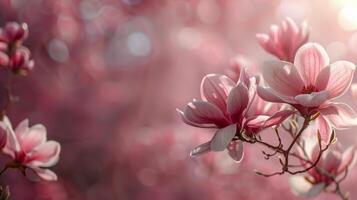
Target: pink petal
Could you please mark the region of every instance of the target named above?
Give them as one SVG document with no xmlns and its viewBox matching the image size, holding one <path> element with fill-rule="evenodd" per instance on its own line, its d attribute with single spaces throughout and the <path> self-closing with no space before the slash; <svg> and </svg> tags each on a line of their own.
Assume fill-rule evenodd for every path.
<svg viewBox="0 0 357 200">
<path fill-rule="evenodd" d="M 183 122 L 191 126 L 197 127 L 200 128 L 215 128 L 218 127 L 214 124 L 200 124 L 189 121 L 186 117 L 183 111 L 182 111 L 178 109 L 175 110 L 180 114 L 178 115 L 180 115 Z"/>
<path fill-rule="evenodd" d="M 217 131 L 212 139 L 210 146 L 210 149 L 213 151 L 221 151 L 225 150 L 228 145 L 231 141 L 235 135 L 237 130 L 237 126 L 236 124 L 232 124 Z"/>
<path fill-rule="evenodd" d="M 313 92 L 309 94 L 301 94 L 296 96 L 295 99 L 300 105 L 307 107 L 317 107 L 324 103 L 329 97 L 329 92 L 327 91 L 321 91 L 319 92 Z"/>
<path fill-rule="evenodd" d="M 357 125 L 357 115 L 353 109 L 349 106 L 343 103 L 331 103 L 326 106 L 327 107 L 321 108 L 320 112 L 333 126 L 334 127 L 338 129 L 342 129 Z"/>
<path fill-rule="evenodd" d="M 337 151 L 330 150 L 325 153 L 320 163 L 319 162 L 319 167 L 323 168 L 325 170 L 330 173 L 336 173 L 339 166 L 341 162 L 341 153 Z"/>
<path fill-rule="evenodd" d="M 31 167 L 37 175 L 41 178 L 46 181 L 56 181 L 58 179 L 56 174 L 52 171 L 48 169 L 44 169 L 36 167 Z"/>
<path fill-rule="evenodd" d="M 2 121 L 0 121 L 0 125 L 3 129 L 7 131 L 7 141 L 5 146 L 3 150 L 5 154 L 6 154 L 14 158 L 16 153 L 21 151 L 21 148 L 18 140 L 14 132 L 10 121 L 7 116 L 4 116 Z"/>
<path fill-rule="evenodd" d="M 355 160 L 355 148 L 352 146 L 343 152 L 341 161 L 342 160 L 339 167 L 338 166 L 337 174 L 339 174 L 343 172 L 347 169 L 352 165 L 354 160 Z"/>
<path fill-rule="evenodd" d="M 298 49 L 295 56 L 294 64 L 297 68 L 301 76 L 305 83 L 305 86 L 315 85 L 315 82 L 318 75 L 321 70 L 329 64 L 329 58 L 326 52 L 322 46 L 316 43 L 307 43 Z"/>
<path fill-rule="evenodd" d="M 243 142 L 239 140 L 234 140 L 236 141 L 231 141 L 227 147 L 229 156 L 234 160 L 239 163 L 242 159 L 244 155 L 243 146 Z"/>
<path fill-rule="evenodd" d="M 272 116 L 267 119 L 264 123 L 262 127 L 263 128 L 265 128 L 278 125 L 280 124 L 289 117 L 296 112 L 291 110 L 282 110 L 277 112 Z"/>
<path fill-rule="evenodd" d="M 210 124 L 214 124 L 218 126 L 223 126 L 227 124 L 226 119 L 224 115 L 220 109 L 218 107 L 211 103 L 202 101 L 194 101 L 192 102 L 191 102 L 185 107 L 183 111 L 184 117 L 187 121 L 191 122 L 194 124 L 201 124 L 205 125 Z"/>
<path fill-rule="evenodd" d="M 271 62 L 266 62 L 264 63 L 263 72 L 263 77 L 267 84 L 280 96 L 295 96 L 301 93 L 301 92 L 304 87 L 304 83 L 299 73 L 294 66 L 290 63 L 282 61 L 269 61 Z"/>
<path fill-rule="evenodd" d="M 269 119 L 269 116 L 265 115 L 257 115 L 259 116 L 254 116 L 247 119 L 244 126 L 247 127 L 255 129 L 259 129 L 264 126 L 265 121 Z"/>
<path fill-rule="evenodd" d="M 348 89 L 352 81 L 354 74 L 355 69 L 355 65 L 353 63 L 345 61 L 338 61 L 323 69 L 320 73 L 317 78 L 316 85 L 319 90 L 326 90 L 330 93 L 330 97 L 328 98 L 336 98 L 344 94 Z"/>
<path fill-rule="evenodd" d="M 30 154 L 28 159 L 31 160 L 28 164 L 30 165 L 42 167 L 50 167 L 54 165 L 58 162 L 61 149 L 61 147 L 59 143 L 54 141 L 47 141 L 47 142 L 35 148 Z"/>
<path fill-rule="evenodd" d="M 230 91 L 235 85 L 235 84 L 231 79 L 224 75 L 214 74 L 209 74 L 204 77 L 201 83 L 201 98 L 213 104 L 214 104 L 222 110 L 226 110 L 226 102 L 228 95 Z"/>
<path fill-rule="evenodd" d="M 351 94 L 355 101 L 356 99 L 357 101 L 357 83 L 352 83 L 350 89 L 351 87 Z"/>
<path fill-rule="evenodd" d="M 316 131 L 318 130 L 320 134 L 321 138 L 321 142 L 322 148 L 325 148 L 331 140 L 332 130 L 331 126 L 328 122 L 324 117 L 325 116 L 319 116 L 316 120 Z"/>
<path fill-rule="evenodd" d="M 312 197 L 316 196 L 320 193 L 322 192 L 325 187 L 325 184 L 323 183 L 319 183 L 314 185 L 307 181 L 304 176 L 291 176 L 289 180 L 289 184 L 292 191 L 295 195 L 303 197 Z"/>
<path fill-rule="evenodd" d="M 47 132 L 45 127 L 41 124 L 39 124 L 32 126 L 28 131 L 28 132 L 22 134 L 22 137 L 18 137 L 22 150 L 26 153 L 30 151 L 34 148 L 44 143 L 47 139 Z"/>
<path fill-rule="evenodd" d="M 22 121 L 21 121 L 17 127 L 16 126 L 15 133 L 18 138 L 21 138 L 25 135 L 23 134 L 27 134 L 29 130 L 29 121 L 30 120 L 26 119 Z"/>
<path fill-rule="evenodd" d="M 230 116 L 231 116 L 231 120 L 234 122 L 238 122 L 242 118 L 242 114 L 243 112 L 247 107 L 249 99 L 248 94 L 248 89 L 241 83 L 239 83 L 236 87 L 232 89 L 228 97 L 227 104 L 227 110 Z"/>
<path fill-rule="evenodd" d="M 192 150 L 191 149 L 190 156 L 192 157 L 201 155 L 210 151 L 210 142 L 205 142 L 207 143 L 204 143 L 196 147 Z"/>
<path fill-rule="evenodd" d="M 274 95 L 274 91 L 270 90 L 272 89 L 270 88 L 265 87 L 259 86 L 257 88 L 257 93 L 259 96 L 261 98 L 266 101 L 271 102 L 281 103 L 285 103 L 285 102 L 282 98 L 278 97 L 275 93 Z"/>
</svg>

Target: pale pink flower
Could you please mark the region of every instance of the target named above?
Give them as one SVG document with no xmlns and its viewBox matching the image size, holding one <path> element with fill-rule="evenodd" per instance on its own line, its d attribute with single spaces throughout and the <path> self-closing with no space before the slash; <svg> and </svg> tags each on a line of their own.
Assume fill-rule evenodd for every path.
<svg viewBox="0 0 357 200">
<path fill-rule="evenodd" d="M 182 111 L 178 110 L 184 122 L 192 126 L 204 128 L 218 128 L 212 140 L 197 147 L 190 152 L 192 156 L 201 154 L 210 151 L 223 151 L 227 149 L 230 156 L 236 161 L 240 161 L 243 156 L 243 143 L 235 135 L 242 132 L 249 136 L 257 133 L 265 128 L 279 124 L 293 113 L 293 111 L 286 110 L 274 113 L 273 115 L 251 115 L 249 111 L 255 98 L 256 81 L 255 77 L 249 78 L 244 70 L 241 74 L 240 81 L 236 84 L 231 79 L 224 75 L 210 74 L 204 77 L 201 84 L 201 96 L 202 100 L 194 100 L 187 105 Z"/>
<path fill-rule="evenodd" d="M 50 167 L 54 165 L 58 162 L 59 158 L 60 150 L 60 144 L 55 141 L 47 141 L 47 135 L 46 128 L 41 124 L 37 124 L 29 128 L 29 122 L 27 119 L 22 121 L 16 128 L 14 131 L 10 122 L 6 115 L 3 120 L 0 122 L 0 126 L 7 131 L 7 142 L 3 150 L 3 152 L 13 158 L 13 164 L 25 167 L 31 169 L 40 177 L 45 180 L 57 180 L 56 174 L 50 170 L 44 168 Z"/>
<path fill-rule="evenodd" d="M 302 46 L 298 51 L 295 58 L 294 64 L 283 61 L 275 61 L 267 62 L 263 68 L 263 76 L 265 81 L 269 87 L 258 86 L 258 93 L 260 97 L 267 101 L 274 102 L 287 103 L 293 106 L 304 116 L 310 116 L 318 112 L 322 115 L 320 120 L 326 120 L 335 128 L 348 128 L 346 127 L 357 125 L 357 115 L 352 108 L 345 104 L 341 103 L 334 103 L 329 101 L 344 95 L 343 94 L 348 90 L 353 78 L 355 70 L 355 64 L 345 61 L 337 61 L 331 64 L 329 62 L 329 58 L 325 50 L 321 45 L 314 43 L 309 43 Z"/>
<path fill-rule="evenodd" d="M 347 148 L 344 152 L 341 152 L 338 147 L 329 147 L 328 151 L 325 151 L 317 164 L 315 168 L 310 169 L 305 176 L 294 176 L 290 178 L 289 182 L 293 193 L 299 196 L 310 197 L 316 196 L 333 182 L 333 178 L 339 180 L 344 174 L 348 170 L 354 165 L 355 161 L 355 148 L 351 147 Z M 303 165 L 307 167 L 311 165 L 305 161 L 310 160 L 311 162 L 315 162 L 318 156 L 320 150 L 317 141 L 316 133 L 317 131 L 316 127 L 320 126 L 314 126 L 306 130 L 307 137 L 304 137 L 305 152 L 300 149 L 299 154 L 302 158 L 300 161 Z M 320 129 L 319 131 L 324 131 Z"/>
<path fill-rule="evenodd" d="M 280 27 L 276 25 L 271 25 L 269 34 L 257 34 L 256 36 L 260 44 L 266 51 L 275 56 L 281 60 L 288 61 L 292 62 L 294 60 L 295 54 L 299 47 L 300 47 L 308 41 L 308 27 L 306 22 L 302 23 L 300 27 L 290 18 L 285 18 L 287 19 L 283 20 Z"/>
</svg>

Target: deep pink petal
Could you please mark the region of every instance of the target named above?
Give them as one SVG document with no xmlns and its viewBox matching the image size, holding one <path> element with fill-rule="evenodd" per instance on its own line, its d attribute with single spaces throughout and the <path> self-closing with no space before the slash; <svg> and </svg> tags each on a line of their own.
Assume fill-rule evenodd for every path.
<svg viewBox="0 0 357 200">
<path fill-rule="evenodd" d="M 229 156 L 235 161 L 239 163 L 243 158 L 244 154 L 243 142 L 239 140 L 234 140 L 236 141 L 231 141 L 227 147 Z"/>
<path fill-rule="evenodd" d="M 222 128 L 217 131 L 212 139 L 210 146 L 210 149 L 213 151 L 221 151 L 225 150 L 228 145 L 236 134 L 237 126 L 236 124 L 233 124 L 226 127 Z"/>
<path fill-rule="evenodd" d="M 205 100 L 213 104 L 214 104 L 222 110 L 226 110 L 226 102 L 228 95 L 230 91 L 235 85 L 235 84 L 231 79 L 224 75 L 214 74 L 209 74 L 204 77 L 201 83 L 201 96 L 202 100 Z"/>
<path fill-rule="evenodd" d="M 328 98 L 336 98 L 344 94 L 349 88 L 353 79 L 355 70 L 355 66 L 353 63 L 345 61 L 337 61 L 322 70 L 318 76 L 316 83 L 317 88 L 320 90 L 326 90 L 330 93 L 330 97 Z"/>
<path fill-rule="evenodd" d="M 183 122 L 191 126 L 197 127 L 200 128 L 215 128 L 218 127 L 214 124 L 200 124 L 189 121 L 186 117 L 183 111 L 182 111 L 178 109 L 175 110 L 180 114 L 178 115 L 180 115 Z"/>
<path fill-rule="evenodd" d="M 299 104 L 304 106 L 307 107 L 317 107 L 324 103 L 329 97 L 329 92 L 327 91 L 322 91 L 318 92 L 313 92 L 309 94 L 301 94 L 296 96 L 295 99 Z"/>
<path fill-rule="evenodd" d="M 299 73 L 296 69 L 297 68 L 290 63 L 281 61 L 272 61 L 268 62 L 265 62 L 263 68 L 263 77 L 267 84 L 280 96 L 294 96 L 299 95 L 304 87 L 304 83 Z"/>
<path fill-rule="evenodd" d="M 331 103 L 326 106 L 327 107 L 321 108 L 320 112 L 333 126 L 334 127 L 338 129 L 342 129 L 357 125 L 357 115 L 353 109 L 349 106 L 343 103 Z"/>
<path fill-rule="evenodd" d="M 227 122 L 225 117 L 221 110 L 218 107 L 211 103 L 202 101 L 194 101 L 192 102 L 191 102 L 184 108 L 183 113 L 186 120 L 193 123 L 194 124 L 203 124 L 205 125 L 210 124 L 214 124 L 218 126 L 226 125 Z"/>
<path fill-rule="evenodd" d="M 247 107 L 249 99 L 248 94 L 248 90 L 246 86 L 241 83 L 239 83 L 236 87 L 232 89 L 228 97 L 227 104 L 227 110 L 230 115 L 231 119 L 233 122 L 237 122 L 242 118 L 242 114 L 243 112 Z"/>
<path fill-rule="evenodd" d="M 329 58 L 326 52 L 322 46 L 316 43 L 307 43 L 299 48 L 295 56 L 294 64 L 297 68 L 301 76 L 305 83 L 305 86 L 315 85 L 315 82 L 318 75 L 321 70 L 329 64 Z"/>
</svg>

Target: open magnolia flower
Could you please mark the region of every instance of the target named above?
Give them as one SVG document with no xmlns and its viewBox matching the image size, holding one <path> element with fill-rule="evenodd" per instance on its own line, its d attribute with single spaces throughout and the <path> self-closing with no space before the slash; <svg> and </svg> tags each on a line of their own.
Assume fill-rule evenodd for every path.
<svg viewBox="0 0 357 200">
<path fill-rule="evenodd" d="M 355 161 L 355 148 L 351 147 L 347 148 L 344 152 L 341 152 L 338 147 L 331 147 L 326 151 L 325 151 L 317 164 L 315 168 L 310 169 L 305 176 L 292 176 L 289 181 L 293 193 L 299 196 L 308 197 L 312 197 L 317 195 L 326 188 L 339 179 L 342 179 L 345 173 L 354 165 Z M 307 161 L 309 161 L 313 163 L 317 160 L 319 152 L 319 146 L 316 135 L 318 124 L 317 126 L 313 126 L 306 130 L 307 137 L 304 137 L 304 150 L 299 149 L 300 161 L 306 168 L 312 164 Z"/>
<path fill-rule="evenodd" d="M 6 115 L 3 120 L 0 122 L 0 126 L 7 131 L 7 142 L 3 150 L 4 153 L 7 154 L 13 158 L 13 162 L 10 167 L 17 167 L 26 169 L 27 168 L 31 169 L 40 177 L 45 180 L 57 180 L 57 177 L 55 173 L 48 169 L 43 169 L 49 167 L 50 167 L 56 164 L 59 159 L 60 149 L 60 144 L 55 141 L 47 141 L 47 135 L 46 128 L 41 124 L 37 124 L 29 128 L 29 122 L 27 119 L 22 121 L 16 128 L 14 131 L 10 122 Z"/>
<path fill-rule="evenodd" d="M 304 22 L 300 27 L 290 18 L 287 18 L 282 22 L 280 27 L 276 25 L 271 25 L 269 34 L 257 34 L 256 36 L 260 44 L 266 51 L 275 56 L 281 60 L 290 61 L 291 63 L 294 59 L 295 54 L 299 47 L 300 47 L 308 41 L 308 28 L 307 23 Z"/>
<path fill-rule="evenodd" d="M 260 104 L 253 103 L 254 99 L 259 97 L 255 95 L 256 83 L 257 81 L 255 77 L 249 78 L 243 69 L 240 79 L 237 84 L 225 75 L 211 74 L 204 77 L 201 84 L 201 94 L 202 100 L 194 100 L 187 105 L 182 111 L 178 110 L 181 115 L 184 122 L 192 126 L 204 128 L 217 128 L 216 133 L 210 141 L 199 146 L 191 151 L 191 156 L 198 155 L 210 151 L 223 151 L 227 149 L 230 156 L 236 161 L 240 161 L 243 156 L 243 143 L 239 139 L 239 135 L 243 134 L 247 137 L 253 135 L 265 128 L 280 124 L 284 120 L 294 112 L 287 110 L 275 112 L 272 116 L 266 110 L 256 110 L 252 112 L 249 110 L 254 106 L 258 106 L 262 109 L 265 107 Z M 272 109 L 275 107 L 269 107 Z"/>
<path fill-rule="evenodd" d="M 331 123 L 334 128 L 348 128 L 346 127 L 357 125 L 357 115 L 348 105 L 341 103 L 332 103 L 330 100 L 340 97 L 348 90 L 353 78 L 355 70 L 355 64 L 345 61 L 337 61 L 331 64 L 329 62 L 329 58 L 325 50 L 321 45 L 314 43 L 309 43 L 302 46 L 296 54 L 294 64 L 283 61 L 274 61 L 266 62 L 263 68 L 263 78 L 269 87 L 258 86 L 258 95 L 265 100 L 272 102 L 288 103 L 296 108 L 300 112 L 302 116 L 310 116 L 320 112 L 320 121 L 326 121 L 325 124 Z"/>
</svg>

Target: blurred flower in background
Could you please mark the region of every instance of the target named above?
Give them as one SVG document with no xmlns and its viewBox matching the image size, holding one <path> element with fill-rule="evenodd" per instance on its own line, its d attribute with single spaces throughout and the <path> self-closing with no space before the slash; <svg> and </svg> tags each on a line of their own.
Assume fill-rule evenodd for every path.
<svg viewBox="0 0 357 200">
<path fill-rule="evenodd" d="M 259 192 L 259 199 L 297 199 L 290 191 L 287 181 L 287 177 L 281 176 L 267 179 L 254 174 L 254 165 L 263 171 L 276 167 L 263 159 L 259 149 L 245 148 L 245 162 L 237 165 L 223 153 L 205 155 L 200 158 L 189 158 L 189 151 L 197 144 L 208 140 L 213 134 L 183 125 L 174 108 L 183 107 L 193 96 L 199 98 L 199 82 L 206 73 L 225 73 L 232 69 L 230 59 L 242 54 L 249 62 L 241 64 L 255 71 L 260 68 L 262 61 L 274 58 L 264 53 L 255 37 L 255 33 L 263 33 L 268 30 L 271 23 L 278 23 L 286 17 L 290 17 L 299 24 L 306 20 L 313 29 L 308 40 L 321 43 L 326 49 L 332 63 L 338 59 L 357 62 L 357 2 L 352 0 L 318 0 L 308 1 L 278 0 L 274 1 L 260 0 L 189 0 L 185 1 L 139 0 L 1 0 L 0 5 L 0 23 L 3 27 L 8 20 L 27 23 L 31 30 L 24 44 L 31 52 L 30 60 L 25 49 L 18 52 L 21 63 L 27 63 L 32 59 L 36 61 L 36 65 L 26 78 L 17 82 L 12 89 L 17 96 L 18 102 L 9 106 L 8 115 L 16 125 L 27 116 L 35 124 L 40 122 L 47 125 L 48 137 L 61 143 L 61 162 L 53 168 L 59 179 L 56 183 L 34 183 L 18 178 L 21 174 L 10 171 L 3 179 L 10 187 L 13 200 L 51 199 L 56 200 L 168 199 L 256 199 Z M 352 197 L 357 195 L 353 185 L 357 178 L 357 172 L 351 171 L 344 185 Z M 357 142 L 352 130 L 338 136 L 347 145 Z M 348 94 L 343 97 L 354 109 L 356 101 Z M 323 194 L 317 199 L 334 199 L 329 194 Z"/>
</svg>

